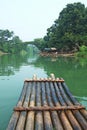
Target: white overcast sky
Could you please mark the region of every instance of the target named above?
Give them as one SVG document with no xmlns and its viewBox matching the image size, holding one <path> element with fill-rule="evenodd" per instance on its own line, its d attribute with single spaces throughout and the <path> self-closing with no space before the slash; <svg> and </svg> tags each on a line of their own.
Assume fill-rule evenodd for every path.
<svg viewBox="0 0 87 130">
<path fill-rule="evenodd" d="M 15 35 L 17 35 L 19 36 L 21 40 L 26 41 L 30 41 L 35 39 L 36 38 L 40 38 L 44 36 L 45 36 L 47 28 L 49 28 L 54 22 L 58 17 L 60 12 L 61 12 L 63 8 L 65 8 L 67 4 L 71 3 L 80 2 L 86 6 L 87 8 L 87 0 L 0 0 L 0 29 L 9 29 L 10 31 L 14 31 Z"/>
</svg>

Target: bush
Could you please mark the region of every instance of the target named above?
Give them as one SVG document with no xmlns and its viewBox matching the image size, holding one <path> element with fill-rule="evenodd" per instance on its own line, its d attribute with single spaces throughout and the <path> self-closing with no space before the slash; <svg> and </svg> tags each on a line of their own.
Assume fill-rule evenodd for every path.
<svg viewBox="0 0 87 130">
<path fill-rule="evenodd" d="M 87 52 L 87 46 L 82 45 L 79 50 L 81 52 Z"/>
<path fill-rule="evenodd" d="M 87 46 L 82 45 L 79 50 L 80 51 L 76 53 L 76 56 L 79 57 L 87 57 Z"/>
</svg>

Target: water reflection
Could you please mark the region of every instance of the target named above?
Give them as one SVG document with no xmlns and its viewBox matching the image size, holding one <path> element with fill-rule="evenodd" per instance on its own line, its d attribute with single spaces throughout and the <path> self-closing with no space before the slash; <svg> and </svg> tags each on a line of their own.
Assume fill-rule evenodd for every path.
<svg viewBox="0 0 87 130">
<path fill-rule="evenodd" d="M 42 57 L 38 55 L 32 51 L 32 53 L 30 53 L 27 55 L 5 55 L 0 57 L 0 108 L 5 108 L 0 110 L 0 115 L 1 121 L 0 119 L 0 124 L 4 124 L 1 126 L 0 125 L 0 130 L 5 130 L 11 115 L 12 110 L 16 103 L 19 97 L 20 93 L 21 92 L 24 79 L 30 77 L 28 76 L 32 76 L 30 78 L 36 73 L 38 77 L 46 77 L 50 75 L 50 73 L 54 73 L 56 77 L 63 77 L 65 80 L 72 93 L 78 97 L 83 97 L 83 96 L 87 99 L 87 59 L 82 60 L 73 58 L 59 57 L 57 58 L 53 57 Z M 81 98 L 80 102 L 84 105 L 87 106 L 87 101 L 86 102 Z M 82 61 L 86 60 L 85 61 L 85 62 Z M 4 117 L 5 114 L 5 119 Z"/>
<path fill-rule="evenodd" d="M 23 66 L 27 66 L 21 70 L 25 76 L 27 74 L 25 73 L 29 67 L 29 72 L 32 76 L 35 72 L 39 74 L 38 77 L 41 76 L 43 77 L 44 74 L 50 75 L 50 73 L 54 73 L 56 77 L 63 77 L 66 81 L 72 92 L 73 92 L 76 96 L 78 92 L 78 97 L 81 93 L 81 95 L 87 95 L 87 91 L 85 91 L 87 86 L 87 79 L 86 81 L 87 73 L 87 59 L 82 60 L 73 58 L 71 57 L 65 58 L 67 57 L 57 57 L 59 58 L 53 57 L 42 57 L 37 54 L 33 53 L 28 53 L 30 54 L 22 56 L 20 55 L 5 55 L 0 57 L 0 76 L 8 76 L 15 75 L 16 72 L 19 72 L 20 74 L 20 70 Z M 40 74 L 43 68 L 43 75 L 40 75 Z M 82 89 L 83 84 L 84 85 L 84 89 Z M 85 62 L 81 62 L 85 60 Z M 34 70 L 35 71 L 30 71 L 33 70 Z M 15 79 L 17 77 L 16 75 Z M 4 80 L 4 78 L 1 79 Z M 32 68 L 33 66 L 33 69 Z M 39 69 L 36 69 L 37 68 Z M 82 93 L 81 91 L 82 90 Z"/>
<path fill-rule="evenodd" d="M 61 68 L 64 73 L 66 72 L 64 71 L 71 70 L 70 73 L 71 76 L 71 73 L 77 69 L 85 68 L 86 70 L 87 64 L 87 59 L 77 58 L 79 59 L 73 58 L 68 58 L 64 57 L 66 58 L 61 57 L 63 58 L 57 57 L 59 58 L 53 57 L 40 57 L 38 54 L 32 53 L 28 54 L 23 56 L 24 55 L 4 55 L 0 57 L 0 76 L 5 76 L 14 75 L 15 71 L 19 71 L 21 66 L 26 65 L 33 64 L 33 65 L 38 67 L 42 67 L 47 71 L 48 75 L 52 72 L 56 75 L 56 74 L 60 76 L 59 73 L 61 70 Z M 69 77 L 69 72 L 68 75 Z"/>
<path fill-rule="evenodd" d="M 0 56 L 0 76 L 5 76 L 14 75 L 15 73 L 15 71 L 19 71 L 21 66 L 26 65 L 27 65 L 36 61 L 38 57 L 38 55 L 32 53 L 32 54 L 29 55 L 29 54 L 22 56 L 24 55 L 6 55 Z"/>
<path fill-rule="evenodd" d="M 34 53 L 30 53 L 27 55 L 22 56 L 20 55 L 5 55 L 0 57 L 0 76 L 8 76 L 15 75 L 15 73 L 20 71 L 21 67 L 26 66 L 26 70 L 27 69 L 27 65 L 32 71 L 32 66 L 31 65 L 36 68 L 34 70 L 36 70 L 37 67 L 40 75 L 41 71 L 40 69 L 43 69 L 44 73 L 47 73 L 45 74 L 50 75 L 50 73 L 54 73 L 56 77 L 63 77 L 66 81 L 70 87 L 70 88 L 76 95 L 75 91 L 76 92 L 75 90 L 78 90 L 78 94 L 81 93 L 77 86 L 80 86 L 78 87 L 82 88 L 84 82 L 84 91 L 83 89 L 82 94 L 87 94 L 87 91 L 85 91 L 87 84 L 86 78 L 87 76 L 87 66 L 86 62 L 87 60 L 86 58 L 84 63 L 81 62 L 85 60 L 76 59 L 71 57 L 65 58 L 67 57 L 60 57 L 56 58 L 48 57 L 42 57 Z M 33 71 L 30 73 L 36 73 L 34 72 Z M 22 70 L 24 74 L 26 73 Z M 34 74 L 30 74 L 32 75 Z"/>
</svg>

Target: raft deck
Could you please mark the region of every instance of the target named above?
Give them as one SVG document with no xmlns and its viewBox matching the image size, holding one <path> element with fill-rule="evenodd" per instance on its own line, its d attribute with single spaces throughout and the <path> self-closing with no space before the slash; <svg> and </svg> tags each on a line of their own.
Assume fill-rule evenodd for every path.
<svg viewBox="0 0 87 130">
<path fill-rule="evenodd" d="M 14 111 L 10 120 L 7 130 L 87 130 L 87 111 L 84 106 L 81 105 L 73 96 L 69 90 L 65 82 L 62 78 L 55 78 L 53 74 L 52 73 L 50 78 L 37 79 L 36 75 L 35 77 L 34 75 L 33 79 L 29 79 L 25 80 L 23 88 L 19 99 L 16 107 L 14 107 Z"/>
</svg>

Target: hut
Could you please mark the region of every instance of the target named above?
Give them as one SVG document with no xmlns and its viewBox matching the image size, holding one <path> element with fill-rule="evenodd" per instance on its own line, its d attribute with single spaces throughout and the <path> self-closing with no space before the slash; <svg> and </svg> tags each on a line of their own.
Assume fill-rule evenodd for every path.
<svg viewBox="0 0 87 130">
<path fill-rule="evenodd" d="M 44 52 L 48 52 L 52 53 L 53 52 L 57 52 L 57 48 L 53 47 L 49 48 L 44 48 Z"/>
</svg>

